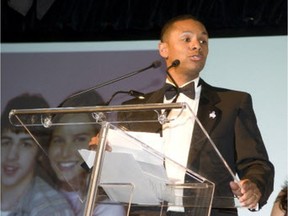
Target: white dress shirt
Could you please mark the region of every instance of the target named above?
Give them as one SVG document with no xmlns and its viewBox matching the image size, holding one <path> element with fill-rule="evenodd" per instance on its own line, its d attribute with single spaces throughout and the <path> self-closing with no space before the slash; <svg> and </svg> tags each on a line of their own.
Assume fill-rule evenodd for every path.
<svg viewBox="0 0 288 216">
<path fill-rule="evenodd" d="M 188 108 L 184 109 L 183 113 L 179 116 L 181 109 L 176 109 L 172 110 L 169 114 L 168 119 L 176 119 L 164 124 L 162 128 L 163 129 L 164 147 L 164 154 L 167 159 L 165 160 L 165 164 L 167 175 L 171 183 L 178 184 L 184 183 L 187 164 L 189 151 L 192 138 L 192 134 L 195 122 L 194 115 L 197 115 L 197 112 L 200 98 L 201 86 L 198 87 L 199 77 L 179 87 L 183 87 L 189 83 L 194 82 L 195 92 L 195 100 L 191 99 L 181 92 L 178 97 L 176 102 L 186 102 L 192 110 L 193 114 Z M 168 208 L 168 210 L 179 211 L 184 211 L 184 209 L 178 207 L 172 206 Z M 167 101 L 165 97 L 163 103 L 171 103 L 174 98 Z M 175 192 L 181 197 L 183 190 L 180 190 Z M 170 161 L 169 159 L 176 162 L 181 165 L 181 167 Z M 181 205 L 182 199 L 180 199 L 177 204 Z M 167 80 L 168 83 L 173 84 Z"/>
</svg>

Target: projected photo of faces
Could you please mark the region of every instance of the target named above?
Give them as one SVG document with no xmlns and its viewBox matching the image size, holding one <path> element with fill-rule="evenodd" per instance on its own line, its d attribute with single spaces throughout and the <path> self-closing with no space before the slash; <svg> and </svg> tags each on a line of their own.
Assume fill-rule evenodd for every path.
<svg viewBox="0 0 288 216">
<path fill-rule="evenodd" d="M 71 114 L 58 114 L 53 116 L 53 122 L 56 124 L 46 128 L 38 124 L 43 120 L 41 116 L 31 116 L 27 115 L 20 119 L 11 121 L 9 116 L 9 112 L 14 109 L 19 110 L 24 109 L 49 108 L 49 104 L 41 94 L 23 93 L 9 100 L 1 114 L 1 215 L 21 216 L 28 215 L 65 215 L 69 216 L 78 215 L 84 215 L 87 192 L 91 170 L 87 169 L 85 163 L 78 150 L 83 149 L 88 149 L 91 138 L 97 136 L 101 127 L 99 124 L 85 124 L 94 121 L 93 116 L 89 113 Z M 100 95 L 94 90 L 80 97 L 69 99 L 69 95 L 58 107 L 72 107 L 83 106 L 102 105 L 104 102 Z M 107 196 L 102 196 L 102 200 L 96 204 L 92 215 L 126 215 L 125 207 L 119 204 L 111 203 Z"/>
</svg>

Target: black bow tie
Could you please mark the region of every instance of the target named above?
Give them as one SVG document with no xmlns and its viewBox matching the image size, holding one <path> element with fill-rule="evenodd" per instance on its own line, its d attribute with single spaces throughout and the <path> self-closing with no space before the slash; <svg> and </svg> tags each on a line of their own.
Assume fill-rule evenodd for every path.
<svg viewBox="0 0 288 216">
<path fill-rule="evenodd" d="M 187 85 L 183 87 L 178 89 L 179 94 L 182 93 L 184 94 L 191 99 L 195 99 L 195 91 L 194 82 L 192 82 Z M 174 86 L 168 83 L 166 83 L 165 86 L 165 96 L 168 101 L 177 95 L 177 87 Z"/>
</svg>

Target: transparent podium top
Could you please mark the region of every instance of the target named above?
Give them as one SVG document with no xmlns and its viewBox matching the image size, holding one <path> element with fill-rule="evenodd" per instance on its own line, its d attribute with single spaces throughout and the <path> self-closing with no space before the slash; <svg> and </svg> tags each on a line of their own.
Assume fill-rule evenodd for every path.
<svg viewBox="0 0 288 216">
<path fill-rule="evenodd" d="M 9 117 L 12 125 L 28 133 L 41 152 L 41 165 L 38 175 L 67 197 L 74 197 L 74 201 L 85 215 L 91 215 L 95 213 L 94 207 L 100 205 L 113 205 L 116 211 L 122 211 L 119 204 L 124 205 L 124 215 L 129 215 L 129 211 L 135 210 L 135 206 L 159 206 L 177 211 L 184 211 L 190 207 L 198 210 L 197 215 L 209 215 L 211 207 L 220 208 L 234 208 L 238 205 L 229 187 L 229 181 L 237 181 L 237 178 L 221 153 L 221 144 L 212 138 L 186 103 L 175 103 L 173 104 L 145 104 L 114 106 L 70 107 L 43 109 L 29 109 L 11 110 Z M 185 130 L 186 137 L 178 136 L 180 130 Z M 96 140 L 97 145 L 89 145 L 92 137 Z M 213 112 L 209 118 L 213 121 Z M 184 146 L 183 143 L 190 143 Z"/>
</svg>

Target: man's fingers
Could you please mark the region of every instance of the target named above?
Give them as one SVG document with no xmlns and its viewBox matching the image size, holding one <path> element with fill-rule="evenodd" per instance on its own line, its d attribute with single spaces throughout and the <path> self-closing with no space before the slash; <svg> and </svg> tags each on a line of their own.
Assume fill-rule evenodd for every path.
<svg viewBox="0 0 288 216">
<path fill-rule="evenodd" d="M 92 145 L 97 145 L 99 142 L 99 136 L 97 135 L 95 136 L 90 139 L 89 146 Z"/>
<path fill-rule="evenodd" d="M 92 150 L 96 150 L 97 146 L 99 143 L 99 135 L 97 135 L 93 137 L 90 139 L 89 145 L 89 149 Z M 107 143 L 106 146 L 105 150 L 109 152 L 113 151 L 112 150 L 112 147 L 108 144 L 110 143 Z"/>
<path fill-rule="evenodd" d="M 242 196 L 241 189 L 239 185 L 238 184 L 238 183 L 231 181 L 230 183 L 230 187 L 234 195 L 238 197 Z"/>
<path fill-rule="evenodd" d="M 251 208 L 249 209 L 253 209 L 257 207 L 257 203 L 258 204 L 261 197 L 261 193 L 256 184 L 251 181 L 247 179 L 243 180 L 242 179 L 239 183 L 233 182 L 229 183 L 232 191 L 238 198 L 241 204 L 241 206 Z"/>
</svg>

